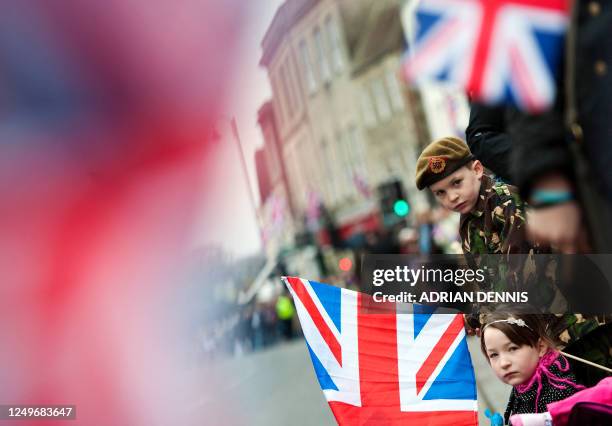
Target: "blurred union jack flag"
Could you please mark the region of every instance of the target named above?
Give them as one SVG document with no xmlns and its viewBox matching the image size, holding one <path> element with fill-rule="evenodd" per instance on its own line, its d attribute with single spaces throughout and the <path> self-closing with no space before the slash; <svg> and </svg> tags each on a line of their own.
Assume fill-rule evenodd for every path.
<svg viewBox="0 0 612 426">
<path fill-rule="evenodd" d="M 512 103 L 525 110 L 535 112 L 544 110 L 552 105 L 555 95 L 555 74 L 560 62 L 564 36 L 568 20 L 569 0 L 421 0 L 416 9 L 416 22 L 414 26 L 405 20 L 404 27 L 412 47 L 408 50 L 404 64 L 404 72 L 407 80 L 418 83 L 432 78 L 454 82 L 465 88 L 474 98 L 492 104 L 507 102 Z M 408 9 L 404 9 L 404 16 L 409 16 Z"/>
<path fill-rule="evenodd" d="M 428 307 L 416 306 L 413 314 L 398 314 L 395 305 L 388 305 L 384 308 L 377 307 L 369 295 L 289 276 L 285 282 L 292 294 L 318 380 L 338 424 L 384 424 L 453 425 L 458 426 L 477 425 L 477 405 L 474 372 L 467 347 L 462 314 L 436 314 Z"/>
</svg>

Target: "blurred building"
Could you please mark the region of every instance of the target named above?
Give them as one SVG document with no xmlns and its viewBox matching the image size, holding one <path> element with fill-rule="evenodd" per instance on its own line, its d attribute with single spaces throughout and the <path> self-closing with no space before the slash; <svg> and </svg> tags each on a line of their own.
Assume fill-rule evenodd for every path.
<svg viewBox="0 0 612 426">
<path fill-rule="evenodd" d="M 367 155 L 370 180 L 373 186 L 377 187 L 392 180 L 399 180 L 403 185 L 409 199 L 413 205 L 426 204 L 425 198 L 417 189 L 414 182 L 416 160 L 421 148 L 430 141 L 428 128 L 426 124 L 419 91 L 405 85 L 401 76 L 401 61 L 405 48 L 398 1 L 381 1 L 373 3 L 361 29 L 352 62 L 352 76 L 358 86 L 361 120 L 365 128 Z"/>
<path fill-rule="evenodd" d="M 277 135 L 273 138 L 260 121 L 266 146 L 274 139 L 279 147 L 277 160 L 286 166 L 287 203 L 292 205 L 296 233 L 320 217 L 316 206 L 321 203 L 331 214 L 341 238 L 348 239 L 356 234 L 378 229 L 381 225 L 376 188 L 384 182 L 399 179 L 415 202 L 422 202 L 414 187 L 414 164 L 419 147 L 429 140 L 418 93 L 407 89 L 399 77 L 400 61 L 404 50 L 399 1 L 395 0 L 287 0 L 279 8 L 262 41 L 263 54 L 260 62 L 267 70 L 273 93 L 271 108 L 277 124 Z M 268 168 L 275 169 L 276 165 L 268 164 Z"/>
<path fill-rule="evenodd" d="M 272 99 L 260 107 L 258 120 L 264 139 L 264 147 L 257 160 L 262 203 L 260 217 L 267 254 L 271 259 L 284 249 L 309 243 L 304 234 L 310 234 L 320 243 L 364 241 L 356 237 L 391 225 L 381 218 L 379 188 L 399 180 L 411 206 L 410 221 L 416 212 L 430 208 L 426 197 L 414 187 L 414 171 L 416 159 L 421 149 L 434 138 L 450 134 L 463 136 L 469 110 L 465 96 L 453 88 L 434 86 L 419 89 L 409 88 L 401 78 L 401 62 L 413 27 L 411 15 L 414 2 L 397 0 L 286 0 L 278 9 L 263 39 L 260 65 L 266 68 L 272 89 Z M 330 223 L 336 232 L 330 233 Z"/>
</svg>

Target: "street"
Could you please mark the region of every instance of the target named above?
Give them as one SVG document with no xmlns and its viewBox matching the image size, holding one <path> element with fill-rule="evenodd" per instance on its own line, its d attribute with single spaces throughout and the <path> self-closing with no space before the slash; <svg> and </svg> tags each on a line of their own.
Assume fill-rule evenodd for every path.
<svg viewBox="0 0 612 426">
<path fill-rule="evenodd" d="M 311 362 L 305 345 L 302 339 L 297 339 L 292 342 L 279 345 L 270 349 L 236 358 L 214 361 L 205 368 L 210 372 L 200 376 L 212 383 L 211 377 L 217 377 L 215 385 L 217 396 L 213 399 L 204 399 L 196 402 L 194 409 L 206 413 L 211 425 L 223 424 L 281 426 L 290 425 L 334 425 L 335 421 L 316 380 Z M 495 377 L 480 351 L 479 340 L 474 337 L 468 337 L 468 344 L 476 374 L 478 393 L 480 425 L 490 425 L 483 412 L 486 408 L 503 413 L 509 395 L 510 387 L 503 384 Z M 224 413 L 218 409 L 218 405 L 234 407 L 230 414 L 232 421 L 228 422 L 228 413 Z"/>
</svg>

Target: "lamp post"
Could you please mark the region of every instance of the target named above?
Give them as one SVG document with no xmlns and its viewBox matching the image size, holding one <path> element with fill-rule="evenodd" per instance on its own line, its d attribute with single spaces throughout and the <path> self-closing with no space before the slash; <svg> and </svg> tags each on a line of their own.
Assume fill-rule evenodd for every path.
<svg viewBox="0 0 612 426">
<path fill-rule="evenodd" d="M 241 164 L 245 178 L 251 206 L 257 219 L 257 207 L 255 201 L 249 176 L 246 162 L 244 152 L 237 127 L 235 117 L 232 117 L 230 122 L 233 136 L 237 144 L 240 156 Z"/>
</svg>

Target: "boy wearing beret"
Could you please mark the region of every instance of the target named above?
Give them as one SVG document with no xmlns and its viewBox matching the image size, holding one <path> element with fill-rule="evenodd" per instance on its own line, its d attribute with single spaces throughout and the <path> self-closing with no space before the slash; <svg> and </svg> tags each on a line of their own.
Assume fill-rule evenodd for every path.
<svg viewBox="0 0 612 426">
<path fill-rule="evenodd" d="M 482 260 L 481 255 L 490 254 L 527 253 L 532 249 L 524 236 L 525 219 L 524 206 L 518 195 L 517 189 L 507 184 L 496 182 L 485 174 L 483 164 L 473 156 L 465 142 L 458 138 L 450 136 L 436 140 L 426 147 L 417 160 L 416 175 L 416 185 L 419 190 L 429 188 L 442 207 L 461 214 L 459 233 L 466 260 L 471 267 L 484 267 L 490 272 L 501 267 L 492 256 Z M 488 283 L 490 291 L 518 290 L 519 284 L 513 279 L 521 274 L 511 273 L 504 278 Z M 480 303 L 473 306 L 473 314 L 466 319 L 472 328 L 479 328 Z M 508 265 L 508 270 L 517 272 L 521 265 Z"/>
<path fill-rule="evenodd" d="M 426 147 L 417 160 L 416 177 L 416 185 L 419 190 L 428 187 L 443 207 L 461 214 L 459 232 L 464 253 L 478 254 L 495 253 L 528 253 L 532 247 L 525 239 L 524 230 L 525 222 L 524 205 L 518 194 L 518 190 L 513 186 L 495 181 L 484 173 L 484 166 L 473 156 L 468 147 L 461 139 L 451 136 L 436 140 Z"/>
<path fill-rule="evenodd" d="M 446 137 L 434 141 L 425 148 L 417 160 L 416 185 L 419 190 L 428 187 L 443 207 L 461 214 L 459 231 L 463 251 L 467 256 L 468 263 L 475 261 L 483 254 L 510 254 L 545 253 L 549 251 L 536 245 L 532 245 L 525 239 L 525 206 L 518 194 L 518 189 L 511 185 L 495 181 L 485 174 L 483 165 L 473 156 L 468 147 L 462 140 L 454 137 Z M 531 269 L 516 257 L 507 265 L 510 272 L 505 278 L 493 284 L 492 288 L 498 291 L 537 287 L 543 305 L 550 304 L 563 295 L 554 295 L 559 291 L 546 276 L 547 262 L 540 262 L 531 273 L 526 273 L 523 268 Z M 550 333 L 566 344 L 571 343 L 597 326 L 597 320 L 572 314 L 565 314 L 555 320 L 551 317 Z"/>
</svg>

